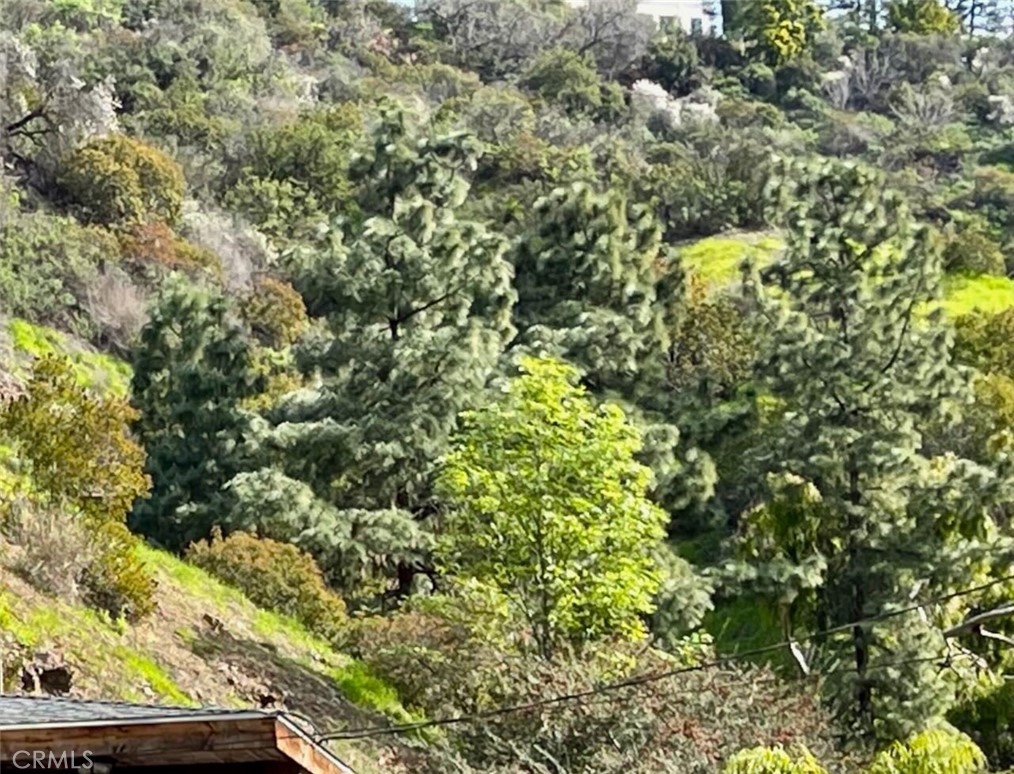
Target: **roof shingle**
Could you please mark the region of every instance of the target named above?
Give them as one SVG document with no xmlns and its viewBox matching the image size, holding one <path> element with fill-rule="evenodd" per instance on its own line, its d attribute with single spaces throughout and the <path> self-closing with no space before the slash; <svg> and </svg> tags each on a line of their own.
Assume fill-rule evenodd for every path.
<svg viewBox="0 0 1014 774">
<path fill-rule="evenodd" d="M 123 702 L 99 701 L 60 697 L 0 695 L 0 729 L 29 725 L 88 723 L 107 721 L 128 721 L 194 718 L 254 713 L 270 716 L 279 714 L 261 710 L 242 710 L 219 708 L 200 708 L 135 704 Z"/>
</svg>

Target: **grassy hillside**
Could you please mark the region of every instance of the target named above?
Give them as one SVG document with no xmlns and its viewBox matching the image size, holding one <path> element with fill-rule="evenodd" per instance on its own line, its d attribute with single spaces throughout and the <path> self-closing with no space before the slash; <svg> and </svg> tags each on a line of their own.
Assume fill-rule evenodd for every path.
<svg viewBox="0 0 1014 774">
<path fill-rule="evenodd" d="M 306 631 L 298 622 L 255 607 L 241 593 L 222 584 L 204 572 L 166 553 L 142 548 L 144 561 L 153 569 L 159 586 L 158 612 L 137 626 L 117 624 L 87 608 L 42 594 L 8 570 L 0 568 L 0 630 L 4 654 L 4 684 L 20 689 L 23 673 L 35 663 L 64 663 L 72 672 L 71 696 L 147 703 L 283 708 L 312 718 L 319 727 L 328 729 L 375 724 L 386 719 L 403 722 L 414 719 L 401 705 L 395 692 L 356 662 Z M 335 750 L 360 771 L 377 771 L 378 751 L 346 743 Z"/>
<path fill-rule="evenodd" d="M 0 662 L 5 690 L 31 690 L 30 672 L 53 665 L 70 669 L 70 694 L 77 697 L 190 706 L 263 707 L 299 712 L 326 729 L 418 720 L 403 708 L 395 691 L 333 645 L 312 634 L 298 621 L 257 607 L 241 593 L 173 555 L 147 547 L 137 549 L 157 581 L 158 610 L 138 625 L 129 625 L 66 598 L 45 595 L 9 568 L 17 565 L 18 548 L 0 539 Z M 16 382 L 23 379 L 33 358 L 54 354 L 70 357 L 82 385 L 119 396 L 128 393 L 130 366 L 112 356 L 96 352 L 72 336 L 18 319 L 0 320 L 0 350 L 4 369 Z M 336 752 L 362 772 L 389 770 L 378 750 L 359 743 L 336 746 Z M 5 461 L 11 451 L 0 446 L 0 493 L 18 482 L 19 473 Z"/>
<path fill-rule="evenodd" d="M 764 265 L 776 259 L 784 244 L 777 236 L 769 232 L 758 232 L 712 237 L 679 246 L 679 254 L 685 268 L 712 287 L 726 287 L 738 280 L 742 261 L 752 259 L 759 265 Z M 944 287 L 944 300 L 942 305 L 948 316 L 954 318 L 974 312 L 994 314 L 1014 306 L 1014 280 L 1003 276 L 962 274 L 947 277 Z"/>
</svg>

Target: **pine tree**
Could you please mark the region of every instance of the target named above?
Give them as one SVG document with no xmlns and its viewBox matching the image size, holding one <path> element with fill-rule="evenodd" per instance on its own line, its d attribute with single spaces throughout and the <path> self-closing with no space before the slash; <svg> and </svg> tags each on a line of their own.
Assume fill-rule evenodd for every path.
<svg viewBox="0 0 1014 774">
<path fill-rule="evenodd" d="M 361 523 L 371 513 L 383 513 L 386 534 L 415 535 L 406 524 L 432 510 L 431 483 L 434 462 L 444 453 L 460 412 L 478 403 L 511 331 L 510 312 L 514 299 L 505 241 L 480 223 L 458 217 L 468 191 L 467 173 L 476 166 L 477 144 L 469 135 L 415 136 L 403 112 L 388 110 L 375 131 L 371 150 L 352 164 L 365 220 L 333 233 L 329 250 L 295 257 L 296 281 L 312 314 L 324 317 L 326 332 L 299 354 L 302 368 L 319 375 L 319 386 L 279 408 L 277 441 L 286 449 L 285 472 L 311 486 L 318 497 Z M 403 565 L 400 578 L 404 586 L 411 573 Z"/>
<path fill-rule="evenodd" d="M 957 413 L 969 396 L 966 374 L 951 363 L 951 332 L 937 310 L 919 319 L 939 295 L 942 273 L 940 258 L 926 231 L 915 226 L 900 195 L 885 191 L 882 178 L 860 166 L 828 162 L 811 169 L 791 166 L 772 185 L 783 194 L 789 245 L 785 259 L 762 274 L 746 274 L 748 296 L 758 307 L 768 345 L 760 363 L 760 375 L 783 412 L 752 451 L 753 462 L 766 482 L 766 500 L 744 517 L 744 549 L 753 562 L 752 577 L 768 579 L 788 606 L 789 626 L 822 630 L 869 619 L 903 605 L 968 585 L 993 527 L 988 506 L 1008 477 L 954 455 L 926 457 L 921 432 L 931 417 Z M 841 661 L 829 683 L 833 698 L 863 733 L 905 731 L 945 711 L 953 689 L 927 659 L 943 653 L 941 631 L 911 615 L 874 624 L 857 624 L 820 642 L 819 664 Z"/>
<path fill-rule="evenodd" d="M 142 331 L 133 362 L 132 400 L 140 415 L 133 428 L 149 454 L 146 469 L 153 483 L 150 499 L 137 502 L 128 524 L 133 530 L 170 549 L 182 550 L 195 540 L 207 538 L 220 510 L 223 487 L 251 462 L 252 416 L 240 409 L 240 401 L 261 391 L 263 379 L 254 370 L 251 339 L 223 295 L 191 285 L 181 278 L 173 278 L 151 309 L 150 319 Z"/>
<path fill-rule="evenodd" d="M 616 390 L 630 394 L 643 366 L 665 348 L 665 309 L 658 299 L 660 257 L 663 251 L 658 223 L 648 208 L 630 205 L 622 192 L 597 193 L 584 182 L 556 189 L 536 203 L 530 230 L 519 239 L 513 252 L 518 300 L 513 319 L 518 331 L 514 344 L 528 349 L 545 351 L 574 363 L 582 370 L 585 383 L 593 390 Z"/>
<path fill-rule="evenodd" d="M 672 511 L 710 496 L 713 477 L 710 461 L 680 443 L 680 433 L 674 422 L 674 404 L 665 393 L 669 332 L 675 329 L 684 304 L 680 273 L 666 253 L 657 219 L 647 207 L 631 204 L 621 191 L 597 192 L 583 182 L 556 189 L 537 202 L 529 228 L 516 242 L 512 252 L 518 297 L 513 319 L 518 332 L 511 345 L 511 356 L 518 352 L 562 358 L 579 368 L 583 385 L 598 397 L 619 402 L 643 433 L 644 445 L 639 458 L 655 472 L 654 498 Z"/>
</svg>

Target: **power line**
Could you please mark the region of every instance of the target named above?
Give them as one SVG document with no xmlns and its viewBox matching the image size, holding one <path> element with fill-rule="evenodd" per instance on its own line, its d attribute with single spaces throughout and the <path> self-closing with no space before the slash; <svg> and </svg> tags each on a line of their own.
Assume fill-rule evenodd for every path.
<svg viewBox="0 0 1014 774">
<path fill-rule="evenodd" d="M 721 657 L 694 665 L 669 670 L 643 673 L 629 678 L 588 689 L 518 704 L 502 706 L 475 713 L 438 718 L 397 725 L 377 725 L 318 733 L 309 732 L 278 735 L 277 739 L 308 739 L 315 742 L 332 741 L 350 741 L 381 736 L 398 735 L 432 728 L 480 722 L 510 714 L 612 694 L 683 675 L 718 668 L 787 648 L 794 644 L 811 641 L 894 618 L 923 608 L 980 592 L 1014 579 L 1012 574 L 976 586 L 937 596 L 923 602 L 765 646 Z M 809 680 L 858 671 L 855 666 L 835 668 L 789 679 L 773 675 L 752 681 L 757 684 L 804 682 Z M 926 656 L 872 664 L 863 671 L 868 672 L 920 663 L 936 662 L 947 665 L 951 657 Z M 245 742 L 234 745 L 220 743 L 209 750 L 252 750 Z M 682 695 L 699 692 L 699 688 L 676 691 L 671 695 Z M 173 752 L 178 748 L 168 747 L 162 750 L 149 748 L 146 752 Z M 599 703 L 618 701 L 620 697 L 611 696 Z M 735 679 L 732 683 L 742 683 L 742 679 Z M 296 717 L 296 713 L 279 713 Z"/>
<path fill-rule="evenodd" d="M 686 674 L 716 668 L 788 648 L 793 645 L 827 637 L 917 611 L 929 605 L 939 604 L 983 591 L 1014 579 L 1012 574 L 969 588 L 940 595 L 923 602 L 787 640 L 722 657 L 701 664 L 658 672 L 650 672 L 582 691 L 559 695 L 526 703 L 496 708 L 473 714 L 439 718 L 407 724 L 368 727 L 323 733 L 315 736 L 316 740 L 350 740 L 382 735 L 407 733 L 428 728 L 462 724 L 468 722 L 479 722 L 504 715 L 588 698 L 615 691 L 632 688 Z M 869 666 L 866 671 L 928 661 L 941 661 L 935 656 Z M 856 671 L 855 667 L 847 669 L 838 669 L 815 673 L 812 677 L 824 677 L 844 671 Z"/>
</svg>

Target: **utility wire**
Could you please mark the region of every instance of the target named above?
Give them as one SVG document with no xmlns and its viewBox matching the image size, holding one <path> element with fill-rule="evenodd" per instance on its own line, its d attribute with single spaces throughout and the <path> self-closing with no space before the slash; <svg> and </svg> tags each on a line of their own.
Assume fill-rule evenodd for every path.
<svg viewBox="0 0 1014 774">
<path fill-rule="evenodd" d="M 765 646 L 714 659 L 694 665 L 662 671 L 648 672 L 586 690 L 563 694 L 519 704 L 502 706 L 479 712 L 395 725 L 376 725 L 317 733 L 308 732 L 278 735 L 276 739 L 309 739 L 315 742 L 353 740 L 408 733 L 425 729 L 480 722 L 510 714 L 602 696 L 687 674 L 713 669 L 787 648 L 792 645 L 849 631 L 860 626 L 866 626 L 913 612 L 929 605 L 938 604 L 986 590 L 1014 579 L 1012 574 L 969 588 L 937 596 L 923 602 Z M 788 679 L 773 675 L 754 680 L 753 684 L 801 682 L 843 673 L 857 672 L 855 665 L 836 668 Z M 865 668 L 866 672 L 931 662 L 947 665 L 952 660 L 949 655 L 920 657 L 872 664 Z M 253 750 L 248 743 L 223 743 L 209 747 L 209 751 Z M 178 746 L 163 749 L 146 748 L 145 753 L 178 752 Z M 675 692 L 670 695 L 683 695 L 699 692 L 700 687 Z M 618 701 L 622 696 L 610 696 L 598 703 Z M 280 715 L 299 716 L 283 711 Z"/>
<path fill-rule="evenodd" d="M 929 605 L 935 605 L 987 590 L 1003 583 L 1014 581 L 1012 574 L 976 586 L 945 594 L 908 606 L 776 643 L 721 657 L 696 665 L 658 672 L 649 672 L 582 691 L 559 695 L 526 703 L 495 708 L 478 713 L 433 719 L 406 724 L 368 727 L 323 733 L 315 736 L 318 741 L 358 739 L 381 735 L 406 733 L 436 727 L 483 721 L 504 715 L 572 701 L 577 701 L 615 691 L 632 688 L 682 675 L 724 666 L 761 655 L 787 649 L 794 645 L 850 631 L 857 627 L 863 627 L 917 611 Z M 871 666 L 866 671 L 926 661 L 941 661 L 935 656 Z M 853 667 L 849 669 L 838 669 L 815 673 L 812 677 L 823 677 L 843 671 L 856 671 Z"/>
</svg>

